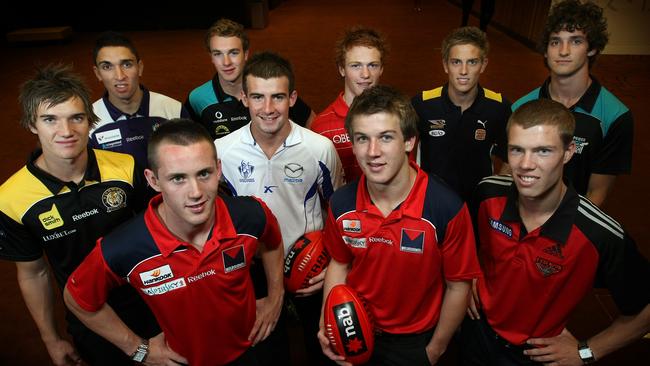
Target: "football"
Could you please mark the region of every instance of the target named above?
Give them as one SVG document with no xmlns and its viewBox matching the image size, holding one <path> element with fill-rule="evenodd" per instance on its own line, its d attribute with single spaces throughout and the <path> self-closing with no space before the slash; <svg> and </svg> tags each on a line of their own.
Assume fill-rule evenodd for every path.
<svg viewBox="0 0 650 366">
<path fill-rule="evenodd" d="M 372 321 L 363 301 L 354 290 L 346 285 L 337 285 L 331 289 L 324 306 L 324 318 L 325 334 L 329 340 L 331 348 L 338 354 L 346 357 L 346 361 L 356 364 L 362 364 L 369 360 L 373 351 L 374 343 L 374 333 Z"/>
<path fill-rule="evenodd" d="M 286 290 L 293 293 L 302 288 L 309 287 L 308 281 L 322 272 L 329 262 L 330 258 L 325 249 L 323 242 L 323 235 L 322 231 L 314 231 L 305 234 L 299 238 L 289 250 L 285 258 L 284 269 L 284 284 Z"/>
</svg>

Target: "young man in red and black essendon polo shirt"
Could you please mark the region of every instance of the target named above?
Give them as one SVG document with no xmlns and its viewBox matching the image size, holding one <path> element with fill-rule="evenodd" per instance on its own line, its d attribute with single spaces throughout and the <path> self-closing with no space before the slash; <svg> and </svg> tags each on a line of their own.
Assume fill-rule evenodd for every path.
<svg viewBox="0 0 650 366">
<path fill-rule="evenodd" d="M 591 363 L 640 337 L 650 329 L 650 298 L 650 267 L 647 260 L 638 252 L 634 242 L 618 223 L 563 181 L 563 167 L 571 159 L 576 147 L 572 137 L 576 122 L 570 111 L 559 103 L 548 99 L 540 99 L 526 103 L 514 112 L 507 125 L 508 141 L 508 159 L 513 175 L 487 177 L 479 184 L 473 209 L 483 277 L 478 280 L 468 312 L 470 316 L 461 327 L 462 365 L 508 366 L 513 365 L 579 365 Z M 608 288 L 621 314 L 608 328 L 586 340 L 578 341 L 566 328 L 568 317 L 593 286 Z"/>
<path fill-rule="evenodd" d="M 163 123 L 152 135 L 148 147 L 149 168 L 144 171 L 150 185 L 161 194 L 152 199 L 146 211 L 100 240 L 94 250 L 71 276 L 67 283 L 64 298 L 69 308 L 90 328 L 116 345 L 136 361 L 151 365 L 187 363 L 194 366 L 209 365 L 258 365 L 257 360 L 249 348 L 269 335 L 277 321 L 284 293 L 282 276 L 283 248 L 277 220 L 263 202 L 251 197 L 217 197 L 217 190 L 221 169 L 211 137 L 203 127 L 189 120 L 180 119 Z M 106 295 L 111 288 L 126 282 L 137 289 L 160 323 L 163 332 L 149 340 L 143 339 L 125 326 L 105 304 Z M 266 272 L 269 296 L 256 302 L 249 270 L 251 259 L 259 248 Z"/>
<path fill-rule="evenodd" d="M 375 346 L 370 363 L 374 365 L 434 365 L 445 350 L 452 335 L 464 316 L 472 279 L 480 275 L 469 211 L 461 199 L 449 188 L 435 178 L 430 177 L 415 164 L 409 162 L 408 153 L 415 147 L 417 116 L 407 97 L 389 87 L 375 86 L 356 97 L 346 118 L 346 129 L 352 138 L 354 153 L 363 172 L 361 179 L 336 191 L 331 199 L 324 241 L 332 258 L 325 278 L 324 293 L 328 294 L 334 285 L 345 283 L 366 299 L 377 330 Z M 350 364 L 332 352 L 321 327 L 318 336 L 325 354 L 340 364 Z"/>
</svg>

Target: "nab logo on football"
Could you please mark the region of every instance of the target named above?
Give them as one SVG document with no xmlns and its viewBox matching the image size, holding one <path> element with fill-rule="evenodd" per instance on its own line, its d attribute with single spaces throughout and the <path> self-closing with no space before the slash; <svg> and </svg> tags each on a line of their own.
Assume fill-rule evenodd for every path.
<svg viewBox="0 0 650 366">
<path fill-rule="evenodd" d="M 347 356 L 355 356 L 363 353 L 368 350 L 364 337 L 359 325 L 359 320 L 356 312 L 354 308 L 353 302 L 348 302 L 334 306 L 334 312 L 336 315 L 337 326 L 339 334 L 345 348 Z"/>
</svg>

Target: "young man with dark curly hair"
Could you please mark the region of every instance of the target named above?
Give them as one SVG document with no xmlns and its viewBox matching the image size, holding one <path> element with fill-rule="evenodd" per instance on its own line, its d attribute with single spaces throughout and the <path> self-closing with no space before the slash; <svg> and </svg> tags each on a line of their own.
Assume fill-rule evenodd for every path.
<svg viewBox="0 0 650 366">
<path fill-rule="evenodd" d="M 577 0 L 567 0 L 556 4 L 551 10 L 543 34 L 539 50 L 543 52 L 550 75 L 543 85 L 523 97 L 513 104 L 513 110 L 533 99 L 546 98 L 558 101 L 571 110 L 576 120 L 576 129 L 574 137 L 577 152 L 565 168 L 565 175 L 580 194 L 586 195 L 596 205 L 602 205 L 617 176 L 631 172 L 633 132 L 633 122 L 630 110 L 590 74 L 590 68 L 594 63 L 596 58 L 603 50 L 608 41 L 607 24 L 603 14 L 603 9 L 591 2 L 583 3 Z"/>
</svg>

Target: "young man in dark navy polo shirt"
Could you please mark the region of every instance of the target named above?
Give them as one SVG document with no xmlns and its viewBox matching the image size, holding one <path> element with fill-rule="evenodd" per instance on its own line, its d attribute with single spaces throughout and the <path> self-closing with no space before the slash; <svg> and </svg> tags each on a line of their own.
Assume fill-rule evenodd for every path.
<svg viewBox="0 0 650 366">
<path fill-rule="evenodd" d="M 70 275 L 92 249 L 96 240 L 133 216 L 146 205 L 143 194 L 145 189 L 142 174 L 129 155 L 88 148 L 88 133 L 97 118 L 93 112 L 89 93 L 79 76 L 68 67 L 50 65 L 39 70 L 34 77 L 23 84 L 20 96 L 23 113 L 21 125 L 38 137 L 40 148 L 33 152 L 26 165 L 0 186 L 0 258 L 16 262 L 18 283 L 25 301 L 54 365 L 71 365 L 83 362 L 93 365 L 131 365 L 132 361 L 118 349 L 87 328 L 70 313 L 66 312 L 67 329 L 74 343 L 70 344 L 57 330 L 51 272 L 61 291 Z M 123 320 L 143 334 L 153 335 L 159 332 L 155 319 L 144 303 L 131 288 L 122 287 L 115 290 L 108 301 Z"/>
<path fill-rule="evenodd" d="M 199 86 L 190 92 L 184 106 L 189 112 L 193 120 L 202 124 L 207 128 L 211 135 L 215 139 L 225 136 L 247 124 L 251 120 L 248 108 L 241 102 L 243 83 L 242 74 L 249 52 L 249 39 L 242 25 L 231 20 L 222 18 L 213 24 L 206 33 L 204 41 L 212 62 L 216 70 L 216 74 L 212 79 Z M 311 109 L 299 96 L 290 110 L 290 117 L 292 121 L 302 126 L 309 126 L 316 115 Z"/>
<path fill-rule="evenodd" d="M 121 33 L 109 31 L 103 33 L 97 38 L 93 52 L 93 69 L 96 77 L 105 87 L 105 95 L 93 104 L 94 113 L 98 116 L 98 121 L 91 131 L 90 145 L 95 148 L 131 154 L 136 159 L 136 163 L 144 169 L 147 163 L 147 143 L 152 131 L 164 120 L 189 116 L 180 102 L 167 96 L 146 89 L 140 82 L 145 66 L 133 42 Z"/>
<path fill-rule="evenodd" d="M 541 87 L 535 89 L 515 102 L 512 106 L 513 110 L 529 100 L 544 98 L 554 100 L 561 103 L 572 111 L 576 120 L 576 128 L 573 138 L 576 145 L 576 150 L 572 159 L 565 167 L 564 174 L 571 182 L 579 194 L 585 195 L 593 203 L 601 207 L 614 183 L 617 175 L 631 173 L 633 134 L 633 119 L 629 109 L 590 74 L 591 67 L 608 42 L 607 25 L 602 8 L 591 2 L 583 2 L 576 0 L 558 2 L 550 11 L 544 30 L 540 50 L 544 55 L 550 76 Z"/>
<path fill-rule="evenodd" d="M 426 90 L 412 99 L 412 103 L 419 117 L 419 159 L 422 169 L 431 174 L 436 174 L 448 184 L 466 201 L 470 199 L 473 191 L 480 179 L 493 174 L 494 156 L 504 161 L 505 125 L 510 114 L 510 104 L 501 94 L 480 86 L 479 77 L 485 71 L 488 61 L 489 44 L 485 33 L 476 27 L 462 27 L 451 32 L 442 42 L 442 61 L 444 69 L 448 76 L 448 84 L 431 90 Z"/>
<path fill-rule="evenodd" d="M 571 159 L 577 147 L 572 137 L 576 122 L 570 111 L 559 103 L 548 99 L 538 99 L 524 104 L 512 114 L 508 124 L 508 159 L 513 175 L 486 177 L 479 185 L 473 211 L 483 275 L 478 281 L 469 310 L 470 317 L 462 325 L 462 365 L 508 366 L 513 365 L 580 365 L 593 362 L 647 333 L 650 327 L 650 268 L 647 260 L 639 253 L 633 241 L 621 226 L 563 180 L 563 168 Z M 569 315 L 593 286 L 608 287 L 621 314 L 608 328 L 589 338 L 579 341 L 565 328 Z"/>
<path fill-rule="evenodd" d="M 356 97 L 346 118 L 346 128 L 353 141 L 354 153 L 363 172 L 361 179 L 336 191 L 331 199 L 324 241 L 332 258 L 325 277 L 324 296 L 337 284 L 346 283 L 366 299 L 377 330 L 374 351 L 370 363 L 374 365 L 429 365 L 437 363 L 464 315 L 472 280 L 480 275 L 474 244 L 474 238 L 468 208 L 453 191 L 434 177 L 430 177 L 414 163 L 409 162 L 408 154 L 415 146 L 417 131 L 417 116 L 408 99 L 396 90 L 383 86 L 375 86 Z M 345 365 L 344 358 L 333 353 L 325 336 L 321 318 L 321 328 L 318 335 L 324 353 L 333 360 Z"/>
<path fill-rule="evenodd" d="M 212 139 L 204 129 L 193 121 L 180 119 L 163 123 L 152 135 L 148 151 L 150 169 L 145 171 L 148 182 L 160 194 L 152 199 L 146 212 L 130 221 L 102 239 L 68 281 L 64 296 L 67 305 L 84 323 L 138 361 L 148 364 L 189 364 L 195 366 L 222 365 L 257 365 L 257 359 L 249 348 L 267 337 L 275 326 L 282 306 L 283 290 L 283 248 L 280 231 L 275 217 L 262 201 L 252 197 L 217 197 L 217 189 L 221 168 Z M 157 317 L 164 332 L 150 339 L 143 338 L 124 325 L 105 304 L 106 294 L 112 287 L 126 283 L 136 288 Z M 256 302 L 249 270 L 252 258 L 258 250 L 264 264 L 267 276 L 268 296 Z"/>
</svg>

